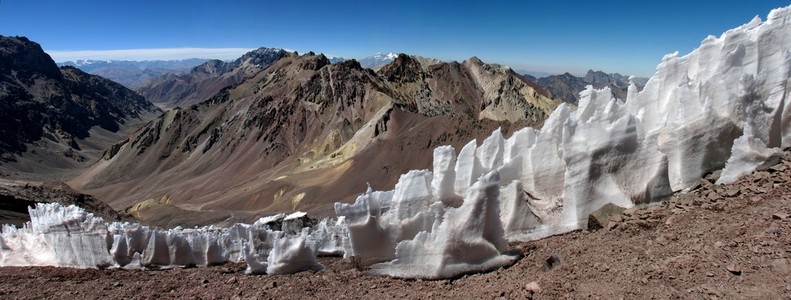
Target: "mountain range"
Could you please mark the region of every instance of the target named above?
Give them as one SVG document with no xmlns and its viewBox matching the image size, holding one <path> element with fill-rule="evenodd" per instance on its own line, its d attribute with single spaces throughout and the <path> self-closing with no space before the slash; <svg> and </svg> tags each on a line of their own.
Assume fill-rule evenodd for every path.
<svg viewBox="0 0 791 300">
<path fill-rule="evenodd" d="M 139 61 L 117 60 L 81 60 L 69 61 L 58 63 L 58 66 L 73 66 L 87 73 L 100 76 L 111 80 L 121 84 L 133 90 L 138 88 L 149 80 L 168 74 L 173 74 L 177 75 L 185 73 L 194 67 L 207 61 L 207 59 L 192 58 L 194 59 L 176 60 L 157 60 Z"/>
<path fill-rule="evenodd" d="M 640 77 L 629 77 L 616 73 L 608 73 L 590 70 L 582 77 L 575 76 L 567 72 L 559 75 L 554 75 L 538 78 L 528 74 L 524 74 L 524 77 L 531 82 L 546 90 L 554 96 L 566 102 L 576 105 L 580 96 L 580 92 L 590 85 L 597 89 L 606 87 L 610 88 L 616 98 L 625 100 L 627 92 L 630 82 L 634 82 L 639 90 L 644 86 L 648 79 Z"/>
<path fill-rule="evenodd" d="M 249 77 L 254 75 L 287 53 L 285 50 L 277 48 L 260 48 L 245 54 L 236 60 L 229 62 L 218 60 L 210 60 L 193 68 L 187 73 L 179 75 L 173 74 L 168 74 L 149 81 L 138 88 L 138 92 L 151 102 L 163 108 L 170 108 L 178 106 L 185 107 L 204 101 L 226 87 L 238 84 Z"/>
<path fill-rule="evenodd" d="M 369 68 L 375 70 L 377 70 L 382 67 L 394 61 L 398 56 L 398 54 L 391 52 L 384 54 L 378 51 L 375 55 L 359 59 L 360 65 L 364 68 Z"/>
<path fill-rule="evenodd" d="M 76 68 L 68 66 L 59 68 L 38 44 L 23 37 L 10 37 L 0 36 L 0 172 L 4 177 L 50 179 L 70 177 L 102 155 L 103 151 L 162 112 L 141 96 L 119 84 L 101 77 L 85 73 Z"/>
</svg>

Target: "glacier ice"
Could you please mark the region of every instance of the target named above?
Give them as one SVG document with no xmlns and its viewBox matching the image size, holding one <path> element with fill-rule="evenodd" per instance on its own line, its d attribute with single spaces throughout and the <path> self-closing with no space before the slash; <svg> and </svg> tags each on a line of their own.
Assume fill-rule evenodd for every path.
<svg viewBox="0 0 791 300">
<path fill-rule="evenodd" d="M 290 274 L 309 269 L 316 271 L 322 270 L 324 266 L 318 263 L 315 255 L 313 251 L 308 245 L 305 238 L 297 236 L 298 237 L 287 237 L 276 240 L 273 248 L 270 252 L 267 258 L 267 264 L 266 273 L 272 275 Z"/>
<path fill-rule="evenodd" d="M 39 204 L 29 210 L 31 221 L 21 228 L 5 225 L 0 236 L 0 266 L 53 266 L 87 268 L 121 267 L 128 268 L 161 268 L 216 265 L 230 261 L 247 262 L 249 274 L 284 274 L 309 269 L 317 270 L 323 268 L 316 261 L 316 249 L 337 254 L 339 248 L 343 249 L 345 228 L 325 221 L 316 231 L 309 228 L 300 229 L 297 234 L 288 234 L 282 231 L 274 231 L 266 224 L 236 224 L 227 228 L 219 228 L 214 226 L 191 228 L 158 229 L 135 223 L 123 222 L 108 223 L 76 206 L 65 206 L 55 203 Z M 300 220 L 306 216 L 300 212 L 288 220 Z M 258 257 L 265 257 L 265 261 L 260 261 Z M 296 225 L 289 225 L 293 231 Z"/>
<path fill-rule="evenodd" d="M 354 204 L 335 203 L 336 214 L 342 218 L 349 234 L 350 248 L 345 252 L 345 256 L 356 256 L 366 263 L 373 263 L 387 261 L 395 258 L 395 247 L 398 242 L 413 238 L 417 233 L 430 229 L 438 215 L 442 214 L 444 205 L 434 196 L 432 173 L 426 170 L 414 170 L 401 176 L 393 191 L 383 192 L 374 192 L 370 190 L 357 198 Z"/>
<path fill-rule="evenodd" d="M 400 241 L 396 247 L 396 258 L 390 262 L 373 265 L 371 272 L 375 274 L 381 274 L 399 277 L 435 279 L 456 277 L 466 273 L 487 271 L 512 264 L 518 257 L 504 253 L 507 249 L 507 244 L 500 221 L 499 202 L 499 172 L 493 171 L 480 178 L 468 189 L 462 205 L 457 208 L 449 208 L 444 214 L 444 218 L 436 218 L 433 223 L 431 232 L 421 231 L 413 239 Z"/>
</svg>

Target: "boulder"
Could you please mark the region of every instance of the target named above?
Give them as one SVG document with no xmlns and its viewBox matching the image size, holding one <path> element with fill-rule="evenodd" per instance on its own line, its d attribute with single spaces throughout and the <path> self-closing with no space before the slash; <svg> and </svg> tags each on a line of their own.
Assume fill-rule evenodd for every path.
<svg viewBox="0 0 791 300">
<path fill-rule="evenodd" d="M 590 231 L 601 229 L 608 225 L 609 221 L 615 216 L 619 215 L 626 209 L 611 203 L 608 203 L 589 215 L 588 224 L 588 230 L 592 230 Z"/>
</svg>

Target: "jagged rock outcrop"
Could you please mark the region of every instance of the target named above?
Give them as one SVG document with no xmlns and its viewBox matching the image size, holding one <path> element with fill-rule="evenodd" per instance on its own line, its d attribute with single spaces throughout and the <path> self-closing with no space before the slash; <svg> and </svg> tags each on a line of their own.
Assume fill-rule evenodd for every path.
<svg viewBox="0 0 791 300">
<path fill-rule="evenodd" d="M 187 209 L 218 210 L 278 211 L 300 209 L 319 215 L 331 214 L 331 202 L 350 201 L 365 188 L 364 181 L 375 187 L 392 185 L 404 170 L 429 167 L 433 147 L 439 144 L 461 145 L 462 141 L 484 136 L 501 125 L 506 131 L 540 122 L 558 103 L 535 91 L 510 69 L 485 64 L 476 59 L 461 63 L 440 63 L 403 55 L 378 72 L 363 68 L 355 59 L 333 64 L 325 55 L 285 53 L 281 59 L 235 86 L 224 88 L 206 101 L 186 109 L 175 109 L 150 123 L 130 138 L 129 142 L 112 149 L 102 162 L 70 183 L 107 201 L 116 208 L 123 209 L 146 199 L 157 199 L 169 194 L 174 205 Z"/>
<path fill-rule="evenodd" d="M 156 116 L 160 112 L 156 107 L 134 92 L 116 83 L 97 76 L 87 74 L 73 67 L 58 68 L 54 62 L 41 48 L 38 44 L 23 37 L 0 37 L 0 176 L 24 177 L 29 176 L 42 176 L 51 179 L 74 170 L 83 168 L 100 156 L 104 148 L 117 142 L 136 127 Z"/>
<path fill-rule="evenodd" d="M 179 106 L 186 107 L 206 100 L 226 87 L 235 85 L 252 76 L 283 56 L 287 53 L 285 50 L 273 48 L 260 48 L 245 54 L 233 62 L 226 62 L 219 60 L 211 60 L 195 67 L 187 74 L 179 75 L 169 74 L 153 79 L 139 87 L 138 91 L 151 102 L 162 107 L 170 108 Z"/>
</svg>

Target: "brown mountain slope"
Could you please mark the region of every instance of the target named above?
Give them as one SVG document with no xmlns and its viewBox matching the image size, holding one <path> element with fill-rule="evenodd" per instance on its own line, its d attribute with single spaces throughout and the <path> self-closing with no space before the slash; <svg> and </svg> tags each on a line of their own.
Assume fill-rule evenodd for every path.
<svg viewBox="0 0 791 300">
<path fill-rule="evenodd" d="M 41 48 L 38 44 L 23 37 L 0 37 L 0 177 L 52 180 L 73 176 L 75 171 L 85 168 L 101 156 L 104 149 L 121 140 L 133 131 L 158 115 L 160 111 L 138 94 L 116 83 L 100 77 L 87 74 L 73 67 L 58 68 L 54 62 Z"/>
<path fill-rule="evenodd" d="M 121 209 L 147 199 L 158 199 L 167 194 L 174 206 L 196 210 L 285 210 L 300 209 L 322 214 L 329 213 L 333 202 L 351 201 L 366 188 L 365 183 L 381 189 L 392 185 L 402 173 L 410 169 L 430 167 L 433 147 L 444 144 L 462 145 L 473 138 L 485 136 L 500 125 L 507 130 L 541 122 L 557 104 L 537 93 L 507 69 L 486 65 L 476 59 L 461 63 L 422 65 L 411 57 L 403 55 L 377 73 L 363 68 L 354 60 L 331 65 L 325 56 L 288 54 L 253 77 L 232 88 L 225 89 L 204 103 L 185 109 L 176 109 L 153 121 L 83 175 L 71 182 L 77 188 L 95 195 Z M 512 119 L 516 122 L 499 121 Z"/>
<path fill-rule="evenodd" d="M 189 73 L 180 75 L 168 74 L 151 80 L 140 86 L 137 90 L 147 99 L 158 106 L 166 108 L 181 107 L 186 107 L 206 100 L 224 88 L 230 86 L 238 84 L 266 67 L 270 64 L 283 56 L 287 52 L 281 49 L 267 48 L 260 48 L 247 53 L 233 62 L 225 62 L 218 60 L 211 60 L 195 67 Z"/>
</svg>

